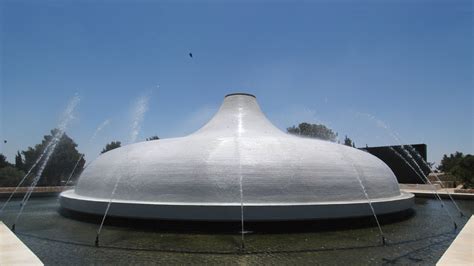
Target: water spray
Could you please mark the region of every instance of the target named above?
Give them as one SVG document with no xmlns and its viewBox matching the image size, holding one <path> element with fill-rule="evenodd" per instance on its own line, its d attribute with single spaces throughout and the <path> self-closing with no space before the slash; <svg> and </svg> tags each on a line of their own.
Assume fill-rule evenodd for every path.
<svg viewBox="0 0 474 266">
<path fill-rule="evenodd" d="M 400 146 L 402 150 L 413 162 L 417 167 L 423 176 L 425 180 L 421 177 L 418 173 L 406 160 L 406 159 L 392 148 L 391 147 L 392 151 L 396 152 L 398 156 L 404 160 L 406 164 L 410 166 L 415 173 L 421 178 L 422 182 L 427 183 L 427 182 L 431 185 L 436 196 L 440 201 L 442 208 L 446 209 L 441 198 L 434 187 L 434 186 L 424 173 L 421 168 L 416 161 L 412 156 L 409 151 L 404 148 L 404 146 L 408 146 L 410 145 L 403 145 L 401 141 L 399 136 L 389 128 L 389 126 L 382 121 L 378 119 L 374 116 L 369 114 L 363 113 L 357 113 L 357 115 L 361 115 L 366 117 L 375 122 L 377 126 L 384 129 Z M 464 215 L 457 205 L 446 188 L 446 191 L 454 205 L 460 213 L 461 217 L 465 216 Z M 449 215 L 453 221 L 455 229 L 457 225 L 454 219 L 447 209 L 448 216 Z M 427 165 L 423 158 L 416 152 L 417 156 L 418 156 L 422 159 L 421 161 Z M 430 172 L 432 172 L 431 167 L 428 166 Z M 410 146 L 412 150 L 414 148 Z M 442 182 L 438 178 L 438 181 Z"/>
<path fill-rule="evenodd" d="M 107 119 L 99 125 L 93 134 L 89 141 L 89 144 L 92 143 L 92 142 L 100 131 L 111 122 Z M 82 159 L 84 156 L 84 154 L 81 154 L 81 155 L 76 162 L 75 165 L 72 170 L 64 185 L 65 188 L 74 174 L 77 167 L 79 163 Z"/>
<path fill-rule="evenodd" d="M 145 114 L 148 109 L 149 94 L 139 97 L 134 106 L 132 115 L 133 115 L 132 119 L 132 123 L 130 139 L 130 144 L 133 144 L 135 142 L 139 132 L 141 128 L 141 125 L 144 119 Z M 118 186 L 123 175 L 119 175 L 116 181 L 113 189 L 110 195 L 109 201 L 106 208 L 102 219 L 96 235 L 95 244 L 97 246 L 99 246 L 99 238 L 105 221 L 108 213 L 110 209 L 114 196 Z M 127 154 L 127 161 L 128 159 L 128 152 Z"/>
<path fill-rule="evenodd" d="M 12 229 L 13 231 L 15 228 L 15 226 L 19 219 L 34 189 L 38 183 L 46 166 L 55 150 L 58 144 L 64 135 L 66 129 L 71 120 L 74 118 L 73 113 L 79 102 L 80 98 L 76 95 L 75 95 L 68 105 L 62 117 L 61 121 L 58 126 L 58 129 L 55 133 L 51 141 L 51 145 L 45 149 L 45 157 L 36 173 L 36 174 L 27 192 L 24 196 L 22 201 L 20 210 L 17 215 L 13 224 Z"/>
<path fill-rule="evenodd" d="M 455 207 L 459 212 L 460 213 L 460 217 L 465 217 L 464 214 L 459 207 L 455 201 L 451 194 L 448 190 L 442 183 L 442 182 L 439 177 L 436 174 L 434 175 L 437 180 L 442 188 L 444 189 L 451 201 Z M 410 145 L 406 145 L 410 150 L 413 154 L 414 153 L 418 160 L 420 160 L 430 171 L 430 173 L 433 173 L 433 171 L 430 165 L 424 160 L 416 149 L 412 148 L 414 147 Z"/>
<path fill-rule="evenodd" d="M 382 245 L 385 246 L 386 242 L 385 236 L 380 223 L 376 214 L 375 210 L 361 178 L 364 174 L 363 175 L 363 170 L 357 165 L 355 163 L 349 156 L 347 156 L 344 150 L 345 147 L 339 146 L 339 149 L 344 159 L 349 162 L 355 170 L 356 172 L 356 177 L 358 181 L 364 195 L 370 208 L 374 218 L 378 227 L 381 239 Z"/>
<path fill-rule="evenodd" d="M 437 192 L 434 186 L 424 174 L 422 171 L 421 174 L 406 160 L 404 156 L 395 150 L 394 148 L 390 147 L 390 151 L 391 150 L 409 166 L 416 174 L 420 179 L 422 182 L 426 184 L 428 182 L 432 191 L 435 195 L 436 197 L 439 201 L 441 206 L 446 212 L 454 224 L 454 227 L 456 231 L 457 225 L 453 217 L 447 208 L 444 208 L 444 204 L 443 201 Z M 402 145 L 401 148 L 404 152 L 407 155 L 407 151 L 403 149 Z"/>
</svg>

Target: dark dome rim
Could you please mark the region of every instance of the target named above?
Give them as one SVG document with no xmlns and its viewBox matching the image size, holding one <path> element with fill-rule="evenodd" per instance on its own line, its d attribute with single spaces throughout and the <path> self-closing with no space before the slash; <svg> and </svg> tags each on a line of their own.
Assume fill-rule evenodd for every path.
<svg viewBox="0 0 474 266">
<path fill-rule="evenodd" d="M 225 98 L 231 96 L 248 96 L 256 98 L 256 96 L 252 94 L 248 93 L 240 92 L 235 92 L 237 93 L 232 93 L 225 95 L 224 99 Z"/>
</svg>

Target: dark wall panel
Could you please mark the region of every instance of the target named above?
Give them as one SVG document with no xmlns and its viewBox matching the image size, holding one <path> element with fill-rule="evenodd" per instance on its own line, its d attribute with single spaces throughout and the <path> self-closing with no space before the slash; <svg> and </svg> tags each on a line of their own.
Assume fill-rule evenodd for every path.
<svg viewBox="0 0 474 266">
<path fill-rule="evenodd" d="M 383 161 L 389 166 L 396 176 L 399 183 L 405 183 L 420 184 L 425 183 L 423 175 L 427 175 L 430 171 L 429 167 L 425 164 L 427 156 L 427 148 L 426 144 L 411 144 L 413 145 L 371 147 L 361 148 L 361 150 L 365 150 Z"/>
</svg>

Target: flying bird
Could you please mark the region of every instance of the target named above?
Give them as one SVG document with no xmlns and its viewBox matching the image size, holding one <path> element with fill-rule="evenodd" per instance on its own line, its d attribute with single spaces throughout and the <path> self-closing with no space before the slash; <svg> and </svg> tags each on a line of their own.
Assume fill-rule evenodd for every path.
<svg viewBox="0 0 474 266">
<path fill-rule="evenodd" d="M 189 53 L 190 58 L 193 58 L 193 54 L 191 53 Z"/>
<path fill-rule="evenodd" d="M 4 140 L 4 143 L 7 143 L 7 140 Z"/>
</svg>

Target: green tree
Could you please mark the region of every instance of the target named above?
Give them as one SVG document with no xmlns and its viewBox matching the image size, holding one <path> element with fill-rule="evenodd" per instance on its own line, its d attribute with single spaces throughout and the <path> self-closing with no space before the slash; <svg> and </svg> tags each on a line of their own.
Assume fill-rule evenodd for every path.
<svg viewBox="0 0 474 266">
<path fill-rule="evenodd" d="M 464 184 L 464 188 L 470 188 L 474 187 L 474 156 L 470 154 L 465 155 L 460 152 L 455 152 L 454 154 L 444 155 L 440 165 L 438 167 L 439 170 L 452 175 L 458 180 L 461 180 Z"/>
<path fill-rule="evenodd" d="M 153 135 L 155 136 L 152 136 L 148 138 L 146 138 L 146 141 L 159 140 L 160 139 L 157 135 Z"/>
<path fill-rule="evenodd" d="M 76 169 L 75 173 L 81 173 L 85 163 L 85 161 L 82 154 L 77 151 L 77 145 L 68 135 L 64 133 L 51 156 L 43 172 L 40 180 L 37 186 L 54 186 L 61 185 L 61 181 L 67 179 L 72 171 L 78 160 L 80 159 Z M 27 151 L 22 151 L 24 158 L 24 169 L 30 169 L 41 155 L 47 146 L 58 133 L 60 132 L 56 129 L 51 130 L 51 135 L 45 135 L 44 138 L 40 144 L 35 145 L 35 147 L 28 147 Z"/>
<path fill-rule="evenodd" d="M 16 187 L 21 180 L 25 174 L 24 172 L 12 166 L 7 166 L 0 169 L 0 187 Z"/>
<path fill-rule="evenodd" d="M 20 151 L 17 151 L 17 153 L 15 157 L 15 168 L 16 168 L 20 170 L 25 171 L 23 159 L 20 153 Z"/>
<path fill-rule="evenodd" d="M 107 144 L 106 145 L 101 152 L 101 154 L 102 154 L 111 150 L 121 147 L 121 142 L 119 141 L 113 141 Z"/>
<path fill-rule="evenodd" d="M 464 182 L 464 188 L 473 188 L 474 186 L 474 156 L 469 154 L 468 154 L 459 161 L 449 172 Z"/>
<path fill-rule="evenodd" d="M 349 147 L 354 147 L 355 149 L 355 142 L 353 142 L 346 134 L 344 141 L 344 145 L 351 146 Z"/>
<path fill-rule="evenodd" d="M 442 159 L 440 164 L 438 167 L 439 170 L 443 172 L 448 172 L 454 167 L 460 163 L 460 162 L 464 157 L 463 153 L 457 151 L 453 154 L 450 154 L 449 158 L 446 154 L 445 154 Z"/>
<path fill-rule="evenodd" d="M 7 166 L 12 166 L 12 164 L 7 161 L 6 156 L 4 156 L 4 155 L 0 153 L 0 168 L 9 167 Z"/>
<path fill-rule="evenodd" d="M 337 137 L 337 133 L 333 132 L 334 131 L 330 129 L 324 125 L 320 124 L 311 124 L 304 122 L 297 125 L 299 126 L 293 126 L 286 129 L 288 133 L 297 135 L 310 137 L 313 138 L 317 138 L 334 142 L 335 141 Z"/>
</svg>

